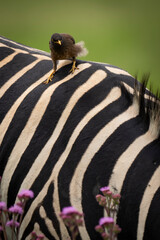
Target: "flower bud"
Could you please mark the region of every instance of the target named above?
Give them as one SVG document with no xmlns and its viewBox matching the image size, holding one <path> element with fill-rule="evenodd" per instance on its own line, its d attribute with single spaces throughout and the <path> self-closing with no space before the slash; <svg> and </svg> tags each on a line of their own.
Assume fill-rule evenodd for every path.
<svg viewBox="0 0 160 240">
<path fill-rule="evenodd" d="M 96 198 L 96 199 L 98 203 L 101 199 L 102 196 L 103 198 L 103 196 L 99 194 L 95 196 L 97 197 Z"/>
<path fill-rule="evenodd" d="M 116 223 L 113 228 L 114 233 L 117 234 L 121 232 L 121 229 Z"/>
<path fill-rule="evenodd" d="M 110 191 L 110 188 L 107 186 L 100 188 L 100 191 L 105 195 L 103 196 L 107 196 L 107 192 Z"/>
<path fill-rule="evenodd" d="M 98 225 L 95 227 L 95 230 L 100 233 L 102 233 L 104 230 L 102 226 Z"/>
<path fill-rule="evenodd" d="M 104 231 L 101 235 L 104 240 L 110 239 L 108 237 L 110 236 L 105 232 Z"/>
</svg>

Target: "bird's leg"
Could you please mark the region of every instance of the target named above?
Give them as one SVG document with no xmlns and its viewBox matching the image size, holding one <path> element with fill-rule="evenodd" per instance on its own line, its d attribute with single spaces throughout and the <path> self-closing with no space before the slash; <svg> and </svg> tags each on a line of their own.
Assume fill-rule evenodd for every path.
<svg viewBox="0 0 160 240">
<path fill-rule="evenodd" d="M 55 61 L 54 60 L 53 71 L 50 75 L 47 80 L 42 83 L 47 84 L 51 81 L 52 81 L 52 79 L 54 76 L 56 72 L 57 66 L 57 62 Z"/>
<path fill-rule="evenodd" d="M 72 67 L 70 71 L 72 73 L 74 73 L 75 69 L 79 69 L 80 68 L 76 67 L 76 60 L 74 56 L 73 58 L 73 63 Z"/>
</svg>

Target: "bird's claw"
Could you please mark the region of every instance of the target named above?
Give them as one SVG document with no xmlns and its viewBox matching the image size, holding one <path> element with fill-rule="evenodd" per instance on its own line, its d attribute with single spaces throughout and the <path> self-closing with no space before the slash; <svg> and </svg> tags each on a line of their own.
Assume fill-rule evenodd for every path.
<svg viewBox="0 0 160 240">
<path fill-rule="evenodd" d="M 43 82 L 45 84 L 47 84 L 52 81 L 53 76 L 54 78 L 55 72 L 54 70 L 50 75 L 48 79 Z"/>
<path fill-rule="evenodd" d="M 78 70 L 79 68 L 75 66 L 72 66 L 71 70 L 68 72 L 73 74 L 77 68 Z"/>
<path fill-rule="evenodd" d="M 50 78 L 49 78 L 42 83 L 47 84 L 51 81 L 53 80 Z"/>
</svg>

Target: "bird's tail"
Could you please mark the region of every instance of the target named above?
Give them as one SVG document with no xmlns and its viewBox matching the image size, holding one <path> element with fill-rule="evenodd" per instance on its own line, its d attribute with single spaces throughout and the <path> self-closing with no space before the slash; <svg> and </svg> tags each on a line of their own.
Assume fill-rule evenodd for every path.
<svg viewBox="0 0 160 240">
<path fill-rule="evenodd" d="M 84 43 L 85 45 L 84 41 L 81 41 L 75 44 L 77 45 L 75 46 L 79 47 L 80 50 L 79 51 L 77 57 L 83 57 L 87 55 L 88 53 L 88 52 L 87 48 L 84 47 Z"/>
</svg>

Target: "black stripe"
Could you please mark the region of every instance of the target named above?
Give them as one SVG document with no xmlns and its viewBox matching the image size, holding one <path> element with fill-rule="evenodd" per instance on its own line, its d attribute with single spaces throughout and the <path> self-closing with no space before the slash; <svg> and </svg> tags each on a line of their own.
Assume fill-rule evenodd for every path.
<svg viewBox="0 0 160 240">
<path fill-rule="evenodd" d="M 159 240 L 160 236 L 160 226 L 159 228 L 160 220 L 160 188 L 158 188 L 157 192 L 155 194 L 150 206 L 149 211 L 146 222 L 144 236 L 143 240 L 149 240 L 153 239 L 155 240 Z"/>
<path fill-rule="evenodd" d="M 44 91 L 45 91 L 47 86 L 43 84 L 41 84 L 38 86 L 29 93 L 22 102 L 20 106 L 18 108 L 10 124 L 0 147 L 0 167 L 1 165 L 0 172 L 0 176 L 4 175 L 3 174 L 4 169 L 13 148 L 25 125 L 29 118 L 31 113 L 35 106 L 35 105 L 41 96 Z M 46 62 L 43 62 L 44 66 L 43 70 L 41 67 L 41 69 L 42 73 L 40 71 L 39 74 L 44 74 L 49 71 L 51 66 Z M 6 108 L 7 110 L 7 103 L 6 104 L 3 102 L 3 108 L 0 109 L 2 110 L 4 108 L 7 114 Z M 20 87 L 21 86 L 17 87 L 17 90 L 18 94 L 21 87 Z M 31 152 L 29 155 L 30 159 L 32 159 L 31 156 Z M 34 148 L 32 150 L 34 153 Z M 7 101 L 7 97 L 6 96 L 6 101 Z M 24 166 L 22 166 L 23 170 Z M 12 98 L 14 95 L 13 93 Z M 42 76 L 43 75 L 39 76 L 42 77 Z M 16 91 L 15 94 L 16 96 Z"/>
<path fill-rule="evenodd" d="M 90 234 L 91 239 L 95 239 L 94 237 L 94 233 L 92 230 L 97 223 L 98 225 L 98 219 L 103 216 L 101 207 L 97 208 L 97 203 L 95 197 L 99 192 L 99 187 L 107 186 L 114 167 L 117 161 L 120 156 L 129 146 L 136 138 L 143 134 L 147 130 L 143 126 L 140 117 L 136 117 L 131 119 L 119 126 L 117 130 L 108 138 L 99 151 L 92 160 L 92 161 L 87 170 L 84 177 L 82 190 L 83 194 L 83 208 L 86 216 L 86 226 L 91 235 Z M 90 202 L 90 211 L 87 207 L 86 202 Z M 140 131 L 136 131 L 137 128 Z"/>
<path fill-rule="evenodd" d="M 121 194 L 122 196 L 120 207 L 118 215 L 118 223 L 123 230 L 119 235 L 119 239 L 128 240 L 128 239 L 133 240 L 137 239 L 136 238 L 137 232 L 138 216 L 140 204 L 146 187 L 154 172 L 159 165 L 160 164 L 159 157 L 159 140 L 156 140 L 148 145 L 140 152 L 128 171 L 124 182 Z M 154 161 L 158 162 L 156 163 L 158 164 L 154 164 Z"/>
<path fill-rule="evenodd" d="M 86 77 L 80 77 L 81 81 L 76 81 L 74 76 L 70 81 L 59 86 L 51 97 L 50 102 L 34 135 L 28 147 L 24 153 L 19 164 L 18 165 L 14 174 L 11 181 L 9 189 L 9 196 L 12 196 L 11 199 L 7 199 L 12 202 L 13 202 L 18 192 L 20 186 L 26 175 L 30 169 L 35 159 L 38 155 L 48 140 L 52 133 L 61 115 L 74 91 L 84 82 L 88 79 L 88 74 L 86 74 Z M 44 185 L 47 180 L 49 176 L 49 172 L 51 172 L 55 162 L 54 162 L 52 157 L 48 160 L 47 164 L 47 170 L 49 166 L 49 171 L 47 175 L 45 174 L 46 168 L 42 171 L 42 177 L 40 182 Z M 63 68 L 65 69 L 61 69 L 61 71 L 57 78 L 55 77 L 54 81 L 60 80 L 59 76 L 60 74 L 63 80 L 64 76 L 66 73 L 66 69 L 68 72 L 68 67 Z M 35 187 L 34 192 L 38 194 L 42 187 L 39 184 L 39 177 L 37 181 L 38 186 Z M 51 85 L 47 85 L 41 84 L 40 88 L 45 88 Z M 22 107 L 21 111 L 17 117 L 22 115 Z M 22 172 L 21 171 L 23 168 L 23 175 L 18 173 Z M 32 104 L 30 111 L 33 110 Z M 40 140 L 37 143 L 37 139 L 42 139 Z M 23 111 L 25 115 L 25 107 Z M 16 181 L 16 186 L 14 185 Z M 72 85 L 72 87 L 68 86 Z M 34 97 L 33 94 L 32 98 Z M 59 149 L 63 150 L 62 148 Z M 24 103 L 27 104 L 27 102 Z M 86 71 L 88 70 L 83 70 Z M 18 177 L 18 182 L 17 180 Z M 14 188 L 14 193 L 13 191 Z"/>
<path fill-rule="evenodd" d="M 1 79 L 0 83 L 0 87 L 7 82 L 5 81 L 7 81 L 19 71 L 29 64 L 36 60 L 36 58 L 32 56 L 27 54 L 20 53 L 16 55 L 13 59 L 13 60 L 8 63 L 1 68 L 0 69 L 0 79 Z"/>
<path fill-rule="evenodd" d="M 11 86 L 2 97 L 0 103 L 1 114 L 0 117 L 0 123 L 1 123 L 6 114 L 12 106 L 17 99 L 21 96 L 21 94 L 27 90 L 27 88 L 35 82 L 50 70 L 51 70 L 52 66 L 51 62 L 47 60 L 43 60 L 35 65 L 32 69 L 28 71 Z M 45 88 L 44 86 L 43 88 Z"/>
<path fill-rule="evenodd" d="M 84 107 L 82 111 L 78 108 L 83 106 L 82 104 L 86 103 L 89 95 L 92 91 L 94 98 L 97 99 L 97 105 L 102 99 L 98 98 L 100 97 L 95 93 L 97 93 L 96 88 L 100 86 L 99 85 L 87 92 L 83 100 L 83 98 L 79 101 L 74 110 L 74 115 L 67 121 L 69 121 L 68 128 L 65 124 L 64 131 L 64 135 L 62 132 L 60 137 L 56 143 L 53 150 L 50 155 L 49 159 L 48 159 L 46 164 L 39 175 L 32 187 L 32 189 L 35 193 L 35 196 L 39 193 L 48 179 L 54 166 L 54 165 L 59 157 L 63 151 L 67 143 L 66 133 L 65 132 L 69 130 L 71 127 L 70 135 L 76 126 L 74 125 L 73 124 L 73 128 L 71 128 L 74 121 L 72 119 L 76 112 L 77 114 L 78 112 L 84 114 L 80 117 L 77 117 L 78 123 L 80 119 L 84 116 L 85 112 L 83 112 L 85 109 Z M 58 89 L 61 94 L 64 87 L 67 91 L 65 92 L 71 96 L 71 92 L 67 92 L 74 87 L 77 81 L 75 82 L 73 78 L 73 81 L 71 80 L 68 82 L 58 87 L 63 89 Z M 90 70 L 92 69 L 87 69 L 82 72 L 83 76 L 84 77 L 78 78 L 78 84 L 82 85 L 82 81 L 85 81 L 86 76 L 88 76 L 87 71 L 92 73 L 94 72 Z M 54 109 L 54 104 L 55 104 L 60 101 L 56 101 L 55 93 L 53 99 L 51 98 L 53 102 L 53 104 L 51 104 L 52 108 L 53 111 Z M 107 77 L 104 81 L 106 81 L 105 83 L 101 85 L 101 89 L 108 85 L 105 84 L 109 84 L 108 78 Z M 88 106 L 91 108 L 96 105 L 96 100 L 94 100 L 92 104 L 92 106 Z M 113 81 L 110 87 L 113 87 L 117 82 L 115 78 L 115 82 Z M 61 95 L 61 99 L 64 94 L 60 95 L 57 92 L 57 94 L 59 100 Z M 104 92 L 102 91 L 104 93 L 106 94 L 107 89 L 107 86 L 104 90 Z M 59 106 L 64 102 L 62 100 L 61 104 L 57 104 L 56 108 Z M 90 109 L 86 108 L 86 114 L 89 110 Z M 73 87 L 70 87 L 70 83 L 71 85 L 72 83 L 73 82 Z M 62 112 L 61 108 L 58 112 Z M 103 98 L 105 95 L 102 94 Z M 97 98 L 95 98 L 96 94 Z M 57 112 L 57 108 L 56 110 L 56 114 Z M 47 171 L 47 176 L 46 174 Z"/>
<path fill-rule="evenodd" d="M 78 81 L 74 81 L 77 79 L 77 76 L 74 77 L 69 81 L 59 86 L 59 87 L 55 92 L 51 98 L 51 100 L 39 126 L 38 126 L 36 134 L 41 135 L 41 141 L 45 144 L 47 140 L 48 132 L 45 137 L 43 132 L 44 128 L 51 133 L 55 127 L 62 112 L 73 93 L 73 92 L 87 80 L 89 76 L 89 74 L 94 72 L 94 69 L 87 69 L 80 73 L 79 74 Z M 37 137 L 31 142 L 35 144 L 29 145 L 29 149 L 26 150 L 26 152 L 22 158 L 20 164 L 16 169 L 16 171 L 13 175 L 12 181 L 11 181 L 9 189 L 9 194 L 11 190 L 12 192 L 11 197 L 12 195 L 11 201 L 14 201 L 16 195 L 20 185 L 25 176 L 31 167 L 34 158 L 30 158 L 30 154 L 31 150 L 38 155 L 40 151 L 39 146 L 40 143 L 35 141 Z M 43 187 L 46 182 L 47 181 L 56 162 L 58 157 L 59 157 L 63 150 L 64 143 L 60 142 L 55 144 L 53 151 L 52 151 L 48 160 L 32 187 L 34 191 L 36 196 Z M 22 165 L 24 170 L 22 175 L 18 174 L 21 172 Z M 15 184 L 15 179 L 18 175 L 18 183 L 16 180 L 16 187 Z M 39 179 L 41 179 L 40 182 L 42 184 L 39 184 Z M 14 185 L 14 193 L 12 190 Z M 42 140 L 44 136 L 44 141 Z M 62 147 L 59 147 L 59 143 L 60 145 Z M 47 175 L 45 174 L 47 170 Z M 38 150 L 35 149 L 38 147 Z M 67 69 L 68 71 L 68 66 Z M 34 147 L 34 152 L 33 150 Z"/>
<path fill-rule="evenodd" d="M 14 52 L 15 51 L 11 49 L 6 47 L 0 47 L 0 62 L 2 60 Z"/>
<path fill-rule="evenodd" d="M 98 191 L 97 187 L 107 185 L 113 168 L 115 163 L 117 159 L 135 138 L 142 134 L 145 131 L 142 127 L 142 130 L 137 132 L 135 130 L 138 126 L 138 125 L 142 126 L 140 118 L 135 118 L 121 125 L 116 132 L 112 134 L 92 160 L 92 161 L 85 175 L 84 181 L 82 189 L 83 195 L 83 206 L 86 218 L 86 225 L 89 230 L 93 233 L 92 231 L 94 227 L 98 222 L 98 217 L 102 216 L 100 209 L 97 209 L 97 204 L 95 200 L 95 195 L 92 194 Z M 112 104 L 105 109 L 93 119 L 90 121 L 94 124 L 89 123 L 87 127 L 83 131 L 74 145 L 73 149 L 63 167 L 59 175 L 59 192 L 61 203 L 61 207 L 70 205 L 68 191 L 69 193 L 69 185 L 75 168 L 77 164 L 77 160 L 81 158 L 81 156 L 84 152 L 84 145 L 87 147 L 89 143 L 87 137 L 88 135 L 90 138 L 95 130 L 96 123 L 100 123 L 100 119 L 103 119 L 103 125 L 106 118 L 105 124 L 111 120 L 127 108 L 127 102 L 123 109 L 118 106 L 123 106 L 124 98 L 125 97 L 121 97 L 117 102 Z M 90 208 L 88 208 L 86 202 L 89 202 Z M 91 239 L 94 239 L 94 236 L 91 236 Z M 121 148 L 119 148 L 119 144 L 121 144 Z M 124 141 L 125 138 L 128 141 Z M 136 128 L 133 130 L 134 126 Z M 103 127 L 101 124 L 101 128 Z M 81 144 L 83 141 L 83 145 Z M 96 135 L 96 133 L 93 134 Z"/>
<path fill-rule="evenodd" d="M 97 95 L 97 100 L 93 101 L 89 102 L 92 103 L 87 107 L 85 103 L 86 102 L 88 97 L 91 93 L 90 94 L 91 90 L 95 95 L 96 90 L 96 86 L 94 91 L 90 89 L 90 91 L 86 93 L 84 97 L 82 97 L 73 110 L 60 135 L 59 138 L 55 144 L 53 149 L 50 155 L 48 160 L 36 181 L 37 182 L 34 188 L 36 192 L 41 190 L 39 189 L 38 191 L 39 185 L 39 179 L 41 179 L 41 184 L 43 179 L 45 185 L 46 180 L 47 181 L 55 164 L 66 146 L 68 142 L 68 140 L 74 129 L 78 123 L 89 110 L 95 106 L 96 101 L 99 103 L 101 97 L 102 99 L 103 97 L 103 93 L 99 98 Z M 82 85 L 82 81 L 86 81 L 87 80 L 89 76 L 88 77 L 90 70 L 93 74 L 93 71 L 91 69 L 87 69 L 83 71 L 83 77 L 78 77 L 78 81 L 70 80 L 71 81 L 65 83 L 58 88 L 58 90 L 57 94 L 58 98 L 56 97 L 55 93 L 52 98 L 50 104 L 52 108 L 52 112 L 54 115 L 52 124 L 54 125 L 54 118 L 57 118 L 57 114 L 60 116 L 63 110 L 64 109 L 59 109 L 57 108 L 64 106 L 65 109 L 65 107 L 63 101 L 65 100 L 61 97 L 63 96 L 67 97 L 68 102 L 70 95 L 71 97 L 73 93 L 73 89 L 76 90 L 75 87 L 78 83 L 78 86 Z M 65 92 L 67 94 L 62 94 L 62 93 Z M 47 170 L 47 176 L 45 173 Z M 71 88 L 70 86 L 73 84 Z M 104 89 L 104 92 L 106 95 L 105 91 Z M 58 95 L 61 93 L 62 95 Z M 83 108 L 83 112 L 82 110 L 81 108 Z M 66 102 L 65 105 L 67 104 Z"/>
</svg>

